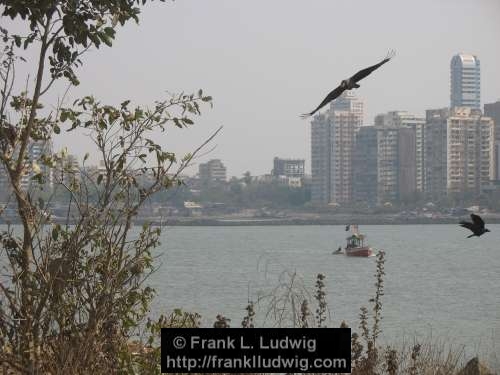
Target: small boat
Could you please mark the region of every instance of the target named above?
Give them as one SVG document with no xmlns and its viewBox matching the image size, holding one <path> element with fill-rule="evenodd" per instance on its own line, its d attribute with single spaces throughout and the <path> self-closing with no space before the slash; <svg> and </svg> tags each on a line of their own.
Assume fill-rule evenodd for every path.
<svg viewBox="0 0 500 375">
<path fill-rule="evenodd" d="M 332 254 L 343 254 L 342 248 L 340 246 L 338 249 L 332 252 Z"/>
<path fill-rule="evenodd" d="M 351 229 L 351 235 L 347 239 L 347 244 L 345 248 L 345 255 L 349 256 L 364 257 L 370 257 L 375 255 L 373 249 L 364 242 L 366 237 L 366 236 L 360 233 L 359 234 L 358 225 L 347 225 L 346 230 Z"/>
</svg>

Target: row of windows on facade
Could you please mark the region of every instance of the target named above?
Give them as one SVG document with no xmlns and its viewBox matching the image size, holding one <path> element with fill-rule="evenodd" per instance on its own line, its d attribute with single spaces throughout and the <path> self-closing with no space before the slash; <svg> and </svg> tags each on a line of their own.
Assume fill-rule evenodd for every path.
<svg viewBox="0 0 500 375">
<path fill-rule="evenodd" d="M 427 111 L 426 119 L 409 116 L 406 112 L 392 112 L 378 117 L 378 127 L 358 127 L 356 137 L 341 139 L 334 142 L 350 142 L 354 151 L 342 153 L 340 149 L 329 155 L 312 152 L 312 167 L 313 181 L 319 181 L 324 185 L 313 187 L 313 199 L 318 198 L 338 203 L 335 188 L 339 179 L 345 179 L 345 173 L 341 174 L 334 168 L 331 172 L 321 166 L 329 163 L 317 163 L 316 158 L 331 157 L 330 165 L 351 166 L 352 174 L 347 176 L 347 184 L 351 186 L 352 193 L 349 199 L 356 200 L 356 189 L 370 190 L 376 198 L 377 193 L 386 192 L 394 179 L 399 182 L 392 190 L 394 198 L 401 195 L 400 186 L 409 187 L 411 192 L 429 192 L 443 194 L 450 190 L 458 190 L 457 185 L 445 182 L 459 175 L 464 181 L 473 173 L 475 184 L 472 189 L 477 192 L 486 184 L 500 176 L 500 167 L 494 157 L 494 120 L 485 116 L 479 111 L 468 108 L 456 108 Z M 377 179 L 370 181 L 363 178 L 358 171 L 366 171 L 365 165 L 369 163 L 369 158 L 376 159 Z M 337 126 L 334 122 L 335 117 L 327 114 L 315 120 L 330 122 L 330 126 Z M 370 142 L 377 145 L 371 155 L 357 150 L 365 149 Z M 389 119 L 392 129 L 384 129 L 384 119 Z M 318 144 L 318 138 L 312 137 L 311 149 L 314 149 Z M 475 172 L 467 172 L 467 177 L 462 171 L 464 165 Z M 412 154 L 403 164 L 400 159 L 408 153 Z M 411 150 L 401 149 L 401 145 L 412 145 Z M 404 135 L 399 131 L 404 128 L 412 129 Z M 370 186 L 358 186 L 357 179 Z M 496 110 L 500 113 L 500 102 L 496 102 Z M 433 155 L 448 155 L 444 159 Z M 313 122 L 312 131 L 319 126 Z M 435 133 L 441 133 L 442 137 L 434 137 Z M 358 137 L 361 131 L 365 133 L 364 137 Z M 490 105 L 488 112 L 495 113 Z M 314 191 L 321 193 L 315 198 Z M 324 139 L 319 139 L 322 143 L 329 142 Z M 318 174 L 324 178 L 313 178 Z M 446 134 L 454 134 L 447 139 Z M 500 125 L 500 120 L 497 116 L 496 121 Z M 404 119 L 413 119 L 413 123 Z M 475 131 L 466 131 L 472 127 Z M 371 134 L 371 139 L 366 134 Z"/>
</svg>

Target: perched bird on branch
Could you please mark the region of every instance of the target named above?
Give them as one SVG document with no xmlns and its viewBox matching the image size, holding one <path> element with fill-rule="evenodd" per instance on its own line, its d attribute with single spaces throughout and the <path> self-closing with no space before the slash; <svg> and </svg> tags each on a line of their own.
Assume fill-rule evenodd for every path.
<svg viewBox="0 0 500 375">
<path fill-rule="evenodd" d="M 483 220 L 479 215 L 471 214 L 470 217 L 471 215 L 472 222 L 460 221 L 460 226 L 464 227 L 472 231 L 474 233 L 470 235 L 466 238 L 470 238 L 474 236 L 478 236 L 478 237 L 487 232 L 491 231 L 485 228 L 485 224 Z"/>
<path fill-rule="evenodd" d="M 391 60 L 395 55 L 395 51 L 390 51 L 384 59 L 379 63 L 359 71 L 351 77 L 345 80 L 342 80 L 339 86 L 329 93 L 316 109 L 315 108 L 312 112 L 301 115 L 302 119 L 311 116 L 324 106 L 338 97 L 345 91 L 361 87 L 356 83 L 366 77 L 381 66 Z"/>
</svg>

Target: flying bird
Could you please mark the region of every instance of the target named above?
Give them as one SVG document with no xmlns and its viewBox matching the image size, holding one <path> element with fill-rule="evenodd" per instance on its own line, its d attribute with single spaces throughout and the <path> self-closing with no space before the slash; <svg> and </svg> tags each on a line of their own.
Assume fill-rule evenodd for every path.
<svg viewBox="0 0 500 375">
<path fill-rule="evenodd" d="M 374 71 L 384 64 L 391 60 L 395 55 L 395 51 L 390 51 L 384 59 L 379 63 L 359 71 L 351 77 L 345 80 L 342 80 L 339 86 L 329 93 L 316 109 L 315 108 L 312 112 L 301 115 L 302 119 L 311 116 L 324 106 L 338 97 L 345 91 L 361 87 L 356 83 L 369 75 Z"/>
<path fill-rule="evenodd" d="M 473 232 L 474 233 L 470 235 L 466 238 L 470 238 L 474 236 L 478 236 L 478 237 L 487 232 L 491 231 L 485 228 L 485 224 L 481 217 L 477 215 L 473 214 L 469 215 L 471 216 L 472 222 L 461 221 L 459 224 L 463 227 L 467 228 Z"/>
</svg>

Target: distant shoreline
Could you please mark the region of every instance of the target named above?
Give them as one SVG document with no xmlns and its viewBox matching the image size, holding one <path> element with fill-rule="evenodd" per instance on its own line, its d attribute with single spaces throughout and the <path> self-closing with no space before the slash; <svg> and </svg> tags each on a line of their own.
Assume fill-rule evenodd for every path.
<svg viewBox="0 0 500 375">
<path fill-rule="evenodd" d="M 355 223 L 361 225 L 414 225 L 451 224 L 458 224 L 461 218 L 453 219 L 425 219 L 398 221 L 381 219 L 363 220 L 357 220 L 354 218 L 350 220 L 341 219 L 320 219 L 314 220 L 288 219 L 278 220 L 274 219 L 262 220 L 230 220 L 208 219 L 178 220 L 152 221 L 153 224 L 162 224 L 168 226 L 276 226 L 295 225 L 299 226 L 316 225 L 345 225 L 348 223 Z M 486 223 L 496 224 L 500 223 L 500 219 L 491 219 Z"/>
<path fill-rule="evenodd" d="M 150 223 L 154 225 L 173 226 L 276 226 L 295 225 L 299 226 L 314 225 L 345 225 L 349 223 L 355 223 L 361 225 L 415 225 L 458 224 L 465 216 L 449 218 L 417 218 L 405 219 L 397 218 L 386 215 L 352 215 L 343 214 L 339 217 L 311 218 L 237 218 L 233 219 L 223 218 L 167 218 L 163 219 L 155 218 L 136 218 L 133 225 L 142 225 L 145 223 Z M 489 224 L 500 224 L 500 217 L 489 217 L 484 214 L 485 221 Z M 0 217 L 0 224 L 21 224 L 21 220 L 7 220 Z M 61 224 L 65 224 L 66 220 L 62 218 L 53 218 L 52 222 Z"/>
</svg>

